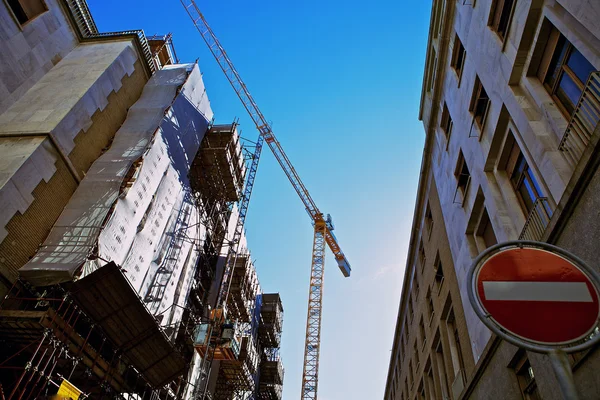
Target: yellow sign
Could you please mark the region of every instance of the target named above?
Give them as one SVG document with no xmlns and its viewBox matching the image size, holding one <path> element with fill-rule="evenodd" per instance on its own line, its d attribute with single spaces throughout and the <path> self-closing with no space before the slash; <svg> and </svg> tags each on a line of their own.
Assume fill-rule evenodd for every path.
<svg viewBox="0 0 600 400">
<path fill-rule="evenodd" d="M 64 398 L 69 399 L 78 400 L 82 392 L 72 384 L 64 378 L 63 381 L 60 386 L 57 395 L 58 398 Z"/>
</svg>

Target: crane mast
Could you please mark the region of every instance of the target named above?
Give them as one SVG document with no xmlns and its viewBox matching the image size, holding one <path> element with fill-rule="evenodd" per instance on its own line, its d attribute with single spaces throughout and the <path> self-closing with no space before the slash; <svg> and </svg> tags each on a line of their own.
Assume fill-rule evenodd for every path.
<svg viewBox="0 0 600 400">
<path fill-rule="evenodd" d="M 341 249 L 333 232 L 334 227 L 330 216 L 325 217 L 319 210 L 273 132 L 270 125 L 262 113 L 227 54 L 196 4 L 194 0 L 180 0 L 182 4 L 251 118 L 259 132 L 259 136 L 248 178 L 240 204 L 240 213 L 234 234 L 233 243 L 237 246 L 230 246 L 226 260 L 224 273 L 217 302 L 217 308 L 222 307 L 226 302 L 230 284 L 230 279 L 237 255 L 237 248 L 243 227 L 263 143 L 266 142 L 303 203 L 314 227 L 314 233 L 306 331 L 301 400 L 317 399 L 321 320 L 323 279 L 325 259 L 325 244 L 329 246 L 343 275 L 348 277 L 351 271 L 349 263 Z"/>
</svg>

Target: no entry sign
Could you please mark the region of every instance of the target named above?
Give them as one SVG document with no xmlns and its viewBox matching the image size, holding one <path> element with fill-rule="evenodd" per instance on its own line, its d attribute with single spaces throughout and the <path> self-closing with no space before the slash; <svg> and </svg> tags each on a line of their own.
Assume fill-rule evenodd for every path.
<svg viewBox="0 0 600 400">
<path fill-rule="evenodd" d="M 563 256 L 540 248 L 528 247 L 511 247 L 497 251 L 475 267 L 473 279 L 475 296 L 488 318 L 508 333 L 530 342 L 545 345 L 555 346 L 566 345 L 581 340 L 590 334 L 598 324 L 600 313 L 599 294 L 590 277 L 577 265 Z"/>
</svg>

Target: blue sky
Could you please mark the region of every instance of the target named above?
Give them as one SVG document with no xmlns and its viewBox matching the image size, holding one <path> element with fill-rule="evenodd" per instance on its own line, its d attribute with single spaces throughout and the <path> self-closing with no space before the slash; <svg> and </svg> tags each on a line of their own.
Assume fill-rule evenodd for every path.
<svg viewBox="0 0 600 400">
<path fill-rule="evenodd" d="M 330 254 L 326 262 L 319 384 L 319 400 L 359 400 L 381 399 L 383 395 L 413 213 L 424 134 L 418 111 L 431 2 L 427 1 L 376 0 L 368 3 L 336 0 L 297 2 L 293 1 L 199 1 L 198 3 L 262 110 L 321 211 L 332 214 L 338 239 L 354 270 L 351 278 L 343 278 Z M 264 292 L 281 292 L 285 310 L 282 355 L 286 371 L 283 399 L 298 399 L 300 391 L 312 238 L 312 227 L 301 202 L 269 150 L 265 146 L 248 215 L 247 235 Z M 101 32 L 144 28 L 147 35 L 173 33 L 176 52 L 182 62 L 199 61 L 217 123 L 227 123 L 239 116 L 243 137 L 256 138 L 257 132 L 179 1 L 87 0 Z"/>
</svg>

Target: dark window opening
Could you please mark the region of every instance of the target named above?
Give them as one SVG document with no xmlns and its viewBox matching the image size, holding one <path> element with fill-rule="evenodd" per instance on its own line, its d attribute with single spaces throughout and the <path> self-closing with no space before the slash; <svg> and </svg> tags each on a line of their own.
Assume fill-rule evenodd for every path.
<svg viewBox="0 0 600 400">
<path fill-rule="evenodd" d="M 568 120 L 571 117 L 580 98 L 590 73 L 595 70 L 592 64 L 554 27 L 552 27 L 537 74 L 546 89 L 557 103 L 559 108 Z"/>
<path fill-rule="evenodd" d="M 426 297 L 428 310 L 429 318 L 429 324 L 431 324 L 431 322 L 435 314 L 433 301 L 432 298 L 431 294 L 431 290 L 429 289 Z"/>
<path fill-rule="evenodd" d="M 454 198 L 454 202 L 457 203 L 464 204 L 464 200 L 465 200 L 470 183 L 471 178 L 469 170 L 463 154 L 460 150 L 458 157 L 456 167 L 454 173 L 455 177 L 457 180 L 457 187 Z"/>
<path fill-rule="evenodd" d="M 540 185 L 534 175 L 532 170 L 520 149 L 514 137 L 513 133 L 509 129 L 505 147 L 505 154 L 502 161 L 505 165 L 501 165 L 505 170 L 515 191 L 521 207 L 526 217 L 530 214 L 534 207 L 537 199 L 542 197 L 542 191 Z M 548 215 L 543 218 L 546 219 L 552 215 L 552 211 L 549 207 L 547 202 L 544 202 L 544 210 Z"/>
<path fill-rule="evenodd" d="M 433 90 L 435 83 L 436 76 L 437 60 L 437 56 L 435 50 L 436 49 L 432 49 L 430 54 L 429 75 L 428 73 L 429 79 L 428 78 L 429 81 L 427 87 L 429 92 Z"/>
<path fill-rule="evenodd" d="M 444 103 L 441 120 L 440 125 L 440 126 L 446 137 L 448 139 L 450 136 L 453 125 L 453 122 L 448 109 L 446 103 Z"/>
<path fill-rule="evenodd" d="M 464 47 L 457 34 L 456 33 L 455 38 L 453 52 L 451 63 L 451 67 L 455 70 L 458 76 L 459 80 L 461 78 L 463 70 L 466 57 L 466 52 Z"/>
<path fill-rule="evenodd" d="M 435 352 L 436 361 L 438 372 L 438 376 L 442 394 L 441 398 L 446 399 L 450 399 L 449 391 L 448 380 L 445 363 L 445 358 L 443 350 L 441 340 L 436 347 Z"/>
<path fill-rule="evenodd" d="M 415 273 L 415 277 L 413 279 L 413 290 L 415 301 L 417 301 L 420 289 L 419 283 L 417 277 Z"/>
<path fill-rule="evenodd" d="M 444 281 L 444 274 L 442 264 L 438 254 L 436 257 L 436 262 L 434 266 L 435 274 L 435 279 L 436 285 L 438 289 L 438 293 L 440 291 Z"/>
<path fill-rule="evenodd" d="M 424 269 L 426 261 L 426 257 L 424 248 L 422 240 L 420 241 L 419 250 L 419 261 L 421 268 L 421 272 Z"/>
<path fill-rule="evenodd" d="M 498 243 L 497 239 L 490 220 L 489 215 L 485 207 L 482 214 L 478 227 L 476 231 L 476 235 L 480 237 L 483 241 L 486 249 Z"/>
<path fill-rule="evenodd" d="M 416 365 L 417 373 L 420 365 L 418 349 L 418 342 L 416 338 L 413 346 L 414 355 L 415 355 Z"/>
<path fill-rule="evenodd" d="M 515 0 L 496 0 L 492 8 L 491 20 L 490 25 L 492 29 L 497 33 L 500 38 L 504 41 L 508 34 L 509 27 L 512 14 L 513 7 Z"/>
<path fill-rule="evenodd" d="M 425 327 L 423 317 L 421 317 L 420 324 L 420 333 L 423 347 L 425 346 L 427 337 L 426 336 Z"/>
<path fill-rule="evenodd" d="M 470 105 L 469 110 L 473 115 L 474 121 L 478 126 L 481 130 L 483 127 L 486 119 L 490 104 L 490 99 L 478 76 L 476 76 L 473 92 Z"/>
<path fill-rule="evenodd" d="M 427 229 L 427 233 L 430 237 L 433 229 L 433 219 L 431 209 L 429 203 L 428 203 L 426 208 L 425 219 L 425 225 Z"/>
<path fill-rule="evenodd" d="M 8 4 L 12 11 L 18 22 L 22 25 L 48 10 L 43 0 L 7 0 Z"/>
<path fill-rule="evenodd" d="M 422 378 L 418 389 L 418 400 L 424 400 L 426 399 L 425 390 L 423 382 Z"/>
<path fill-rule="evenodd" d="M 518 381 L 521 392 L 524 400 L 541 400 L 541 396 L 539 393 L 535 379 L 535 374 L 525 353 L 523 351 L 523 356 L 517 363 L 514 369 L 517 376 Z"/>
</svg>

